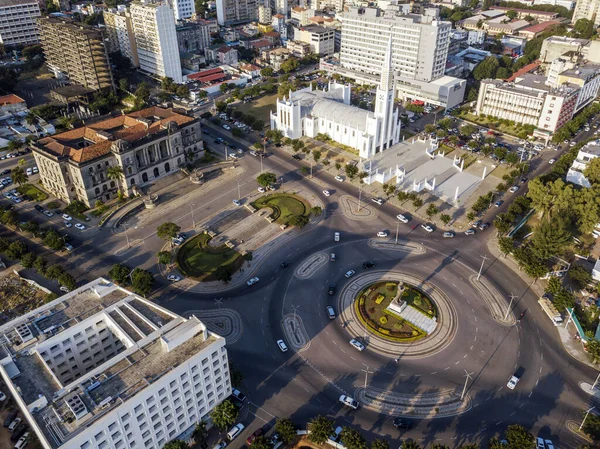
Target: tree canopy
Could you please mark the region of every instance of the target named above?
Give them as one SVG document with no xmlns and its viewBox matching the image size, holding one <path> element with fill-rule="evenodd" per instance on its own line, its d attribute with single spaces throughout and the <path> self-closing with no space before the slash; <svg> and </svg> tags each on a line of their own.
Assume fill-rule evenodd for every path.
<svg viewBox="0 0 600 449">
<path fill-rule="evenodd" d="M 257 177 L 257 181 L 261 186 L 266 187 L 277 183 L 277 177 L 275 173 L 269 172 L 265 172 L 261 174 Z"/>
</svg>

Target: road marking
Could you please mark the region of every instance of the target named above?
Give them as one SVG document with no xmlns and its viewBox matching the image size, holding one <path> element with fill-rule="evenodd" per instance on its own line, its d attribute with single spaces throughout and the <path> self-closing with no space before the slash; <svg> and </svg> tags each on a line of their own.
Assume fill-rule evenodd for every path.
<svg viewBox="0 0 600 449">
<path fill-rule="evenodd" d="M 480 404 L 476 404 L 472 407 L 474 408 L 478 407 Z"/>
<path fill-rule="evenodd" d="M 537 387 L 539 382 L 539 378 L 537 381 L 536 379 L 535 387 Z"/>
<path fill-rule="evenodd" d="M 455 361 L 455 365 L 459 364 L 460 362 L 461 361 L 457 361 L 456 363 Z"/>
<path fill-rule="evenodd" d="M 545 359 L 544 358 L 543 353 L 541 353 L 541 360 Z"/>
<path fill-rule="evenodd" d="M 456 284 L 452 283 L 452 285 L 456 288 L 457 288 Z"/>
<path fill-rule="evenodd" d="M 478 321 L 476 316 L 472 317 L 474 318 L 476 322 Z"/>
<path fill-rule="evenodd" d="M 542 368 L 541 366 L 539 372 L 542 373 Z"/>
<path fill-rule="evenodd" d="M 473 349 L 473 345 L 472 344 L 469 350 L 470 351 Z"/>
<path fill-rule="evenodd" d="M 336 345 L 337 345 L 337 342 L 334 340 L 331 341 Z"/>
<path fill-rule="evenodd" d="M 532 397 L 533 391 L 531 391 L 528 396 L 530 399 L 531 395 Z"/>
<path fill-rule="evenodd" d="M 448 370 L 450 367 L 449 366 L 444 369 L 444 370 Z"/>
<path fill-rule="evenodd" d="M 472 312 L 475 313 L 475 311 L 472 307 Z"/>
<path fill-rule="evenodd" d="M 346 351 L 344 349 L 340 348 L 341 351 L 345 354 L 346 354 Z"/>
<path fill-rule="evenodd" d="M 513 416 L 516 412 L 512 412 L 509 416 Z"/>
<path fill-rule="evenodd" d="M 466 353 L 463 357 L 463 359 L 467 357 L 467 355 Z"/>
<path fill-rule="evenodd" d="M 357 360 L 352 356 L 351 355 L 351 359 L 355 361 Z"/>
<path fill-rule="evenodd" d="M 433 375 L 437 374 L 437 371 L 433 372 L 429 374 Z"/>
<path fill-rule="evenodd" d="M 503 386 L 502 386 L 496 391 L 499 392 L 503 389 Z"/>
</svg>

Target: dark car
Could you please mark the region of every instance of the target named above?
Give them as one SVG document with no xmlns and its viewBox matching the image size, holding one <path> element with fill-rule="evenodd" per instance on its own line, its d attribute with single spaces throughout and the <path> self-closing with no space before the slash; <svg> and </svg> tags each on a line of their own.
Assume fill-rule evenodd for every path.
<svg viewBox="0 0 600 449">
<path fill-rule="evenodd" d="M 300 155 L 296 154 L 295 154 L 291 156 L 293 157 L 292 158 L 296 159 L 297 160 L 301 160 L 301 159 Z"/>
<path fill-rule="evenodd" d="M 366 269 L 372 268 L 376 265 L 374 263 L 370 261 L 367 261 L 362 264 L 363 268 Z"/>
<path fill-rule="evenodd" d="M 284 262 L 281 262 L 280 266 L 283 268 L 287 268 L 285 267 L 289 266 L 289 262 L 285 261 L 283 261 Z"/>
<path fill-rule="evenodd" d="M 251 445 L 257 437 L 262 435 L 264 434 L 264 430 L 263 428 L 259 428 L 247 438 L 246 443 L 249 445 Z"/>
<path fill-rule="evenodd" d="M 8 427 L 16 417 L 18 412 L 16 409 L 11 411 L 10 411 L 6 417 L 4 422 L 3 425 L 4 427 Z"/>
<path fill-rule="evenodd" d="M 410 429 L 411 427 L 411 422 L 407 420 L 398 418 L 395 418 L 393 421 L 393 425 L 397 428 L 406 429 Z"/>
<path fill-rule="evenodd" d="M 10 439 L 13 443 L 14 442 L 18 441 L 21 436 L 28 430 L 28 426 L 23 422 L 21 422 L 15 429 L 11 435 Z"/>
<path fill-rule="evenodd" d="M 486 229 L 490 226 L 490 223 L 484 223 L 480 225 L 479 228 L 482 231 Z"/>
<path fill-rule="evenodd" d="M 34 206 L 35 210 L 36 210 L 41 213 L 45 210 L 44 209 L 43 207 L 39 205 L 36 205 Z"/>
<path fill-rule="evenodd" d="M 0 175 L 6 175 L 11 173 L 11 170 L 10 169 L 6 169 L 0 173 Z"/>
<path fill-rule="evenodd" d="M 330 295 L 334 295 L 336 290 L 336 284 L 334 283 L 330 284 L 329 283 L 328 294 Z"/>
</svg>

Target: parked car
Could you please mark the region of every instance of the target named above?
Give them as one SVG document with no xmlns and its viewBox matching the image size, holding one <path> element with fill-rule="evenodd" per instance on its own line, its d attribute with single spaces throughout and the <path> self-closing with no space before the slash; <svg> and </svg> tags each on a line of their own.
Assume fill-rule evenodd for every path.
<svg viewBox="0 0 600 449">
<path fill-rule="evenodd" d="M 477 228 L 478 227 L 482 224 L 482 220 L 479 220 L 475 221 L 472 225 L 473 228 Z"/>
<path fill-rule="evenodd" d="M 434 232 L 434 231 L 433 227 L 428 224 L 425 223 L 420 226 L 427 232 L 430 233 Z"/>
<path fill-rule="evenodd" d="M 177 275 L 171 274 L 172 275 L 168 275 L 167 278 L 170 282 L 177 282 L 181 280 L 181 277 Z"/>
<path fill-rule="evenodd" d="M 334 432 L 330 437 L 329 435 L 329 440 L 336 442 L 339 440 L 341 433 L 343 429 L 341 426 L 338 426 L 334 431 Z"/>
<path fill-rule="evenodd" d="M 67 221 L 71 221 L 72 219 L 72 217 L 67 214 L 63 214 L 62 217 L 63 219 Z"/>
<path fill-rule="evenodd" d="M 19 412 L 15 409 L 8 413 L 4 421 L 3 425 L 4 427 L 8 427 L 13 421 L 16 417 L 18 413 Z"/>
<path fill-rule="evenodd" d="M 246 443 L 249 445 L 251 445 L 257 437 L 263 435 L 264 433 L 264 429 L 261 427 L 255 431 L 246 439 Z"/>
<path fill-rule="evenodd" d="M 384 238 L 389 236 L 387 235 L 389 235 L 387 231 L 380 231 L 377 233 L 377 237 L 381 237 Z"/>
<path fill-rule="evenodd" d="M 76 223 L 75 226 L 77 229 L 82 231 L 86 229 L 85 225 L 78 223 Z"/>
<path fill-rule="evenodd" d="M 514 193 L 519 190 L 519 186 L 517 185 L 512 186 L 509 190 L 512 193 Z"/>
<path fill-rule="evenodd" d="M 397 217 L 397 219 L 403 223 L 408 223 L 409 219 L 403 215 L 402 214 L 398 214 Z"/>
<path fill-rule="evenodd" d="M 469 229 L 465 231 L 464 234 L 468 236 L 473 235 L 477 232 L 473 229 Z"/>
<path fill-rule="evenodd" d="M 335 232 L 334 235 L 334 240 L 335 242 L 339 242 L 340 240 L 340 234 L 339 232 Z"/>
<path fill-rule="evenodd" d="M 329 319 L 332 320 L 336 318 L 336 316 L 334 308 L 331 306 L 327 306 L 326 308 L 326 312 L 328 316 Z"/>
<path fill-rule="evenodd" d="M 447 231 L 443 233 L 443 237 L 446 238 L 453 238 L 455 235 L 456 234 L 452 231 Z"/>
<path fill-rule="evenodd" d="M 245 402 L 246 397 L 241 391 L 235 388 L 233 388 L 232 391 L 232 395 L 237 399 L 243 402 L 244 400 Z"/>
<path fill-rule="evenodd" d="M 257 188 L 258 192 L 263 193 L 267 192 L 265 191 L 267 190 L 263 187 L 261 186 Z"/>
<path fill-rule="evenodd" d="M 237 424 L 231 428 L 227 434 L 227 438 L 231 441 L 233 441 L 245 428 L 244 424 L 239 423 Z"/>
<path fill-rule="evenodd" d="M 554 164 L 556 161 L 556 159 L 552 158 L 547 162 L 551 165 Z"/>
<path fill-rule="evenodd" d="M 342 176 L 338 175 L 336 177 L 335 175 L 335 180 L 341 182 L 345 181 L 344 180 L 344 178 Z"/>
<path fill-rule="evenodd" d="M 489 227 L 490 225 L 490 223 L 481 223 L 483 224 L 479 225 L 479 230 L 483 231 Z"/>
<path fill-rule="evenodd" d="M 20 423 L 21 423 L 22 419 L 17 417 L 12 421 L 8 427 L 9 432 L 13 432 Z"/>
<path fill-rule="evenodd" d="M 239 200 L 235 199 L 234 198 L 233 203 L 234 205 L 238 206 L 238 207 L 242 205 L 242 204 Z"/>
<path fill-rule="evenodd" d="M 71 228 L 73 226 L 72 223 L 71 223 L 68 221 L 64 221 L 64 225 L 68 228 Z"/>
</svg>

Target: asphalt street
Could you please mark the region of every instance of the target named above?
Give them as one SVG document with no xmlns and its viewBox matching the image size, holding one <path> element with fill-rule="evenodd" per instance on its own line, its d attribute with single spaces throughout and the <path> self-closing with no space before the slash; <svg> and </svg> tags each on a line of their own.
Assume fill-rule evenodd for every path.
<svg viewBox="0 0 600 449">
<path fill-rule="evenodd" d="M 369 440 L 383 436 L 396 446 L 400 439 L 413 438 L 425 444 L 442 441 L 449 444 L 484 440 L 501 433 L 507 424 L 520 423 L 554 442 L 556 447 L 575 447 L 579 441 L 564 426 L 568 420 L 579 420 L 590 399 L 579 387 L 579 381 L 593 382 L 596 371 L 570 358 L 562 349 L 556 330 L 537 305 L 537 297 L 519 277 L 487 252 L 486 241 L 492 234 L 492 229 L 469 236 L 460 233 L 453 239 L 443 239 L 440 232 L 426 233 L 415 219 L 399 226 L 401 238 L 424 245 L 426 252 L 420 255 L 374 249 L 365 243 L 381 229 L 396 230 L 398 209 L 385 203 L 380 207 L 363 198 L 379 213 L 376 220 L 355 221 L 345 216 L 338 203 L 341 195 L 359 196 L 356 188 L 347 183 L 338 183 L 327 173 L 316 171 L 312 180 L 300 173 L 301 162 L 293 160 L 290 155 L 278 151 L 262 161 L 263 168 L 283 177 L 286 184 L 301 181 L 306 189 L 321 197 L 326 206 L 323 219 L 314 227 L 297 232 L 297 237 L 261 261 L 253 262 L 255 273 L 262 281 L 251 287 L 237 287 L 212 294 L 191 294 L 168 285 L 156 270 L 156 254 L 164 244 L 156 235 L 156 227 L 166 219 L 160 216 L 126 232 L 132 247 L 128 249 L 124 229 L 110 230 L 91 227 L 82 232 L 64 228 L 59 215 L 48 219 L 35 212 L 31 203 L 18 204 L 16 209 L 30 219 L 48 221 L 68 234 L 75 249 L 64 262 L 80 282 L 105 274 L 115 261 L 148 269 L 157 274 L 156 301 L 178 313 L 218 307 L 215 299 L 223 299 L 220 307 L 236 309 L 242 316 L 243 337 L 228 347 L 230 358 L 244 374 L 244 388 L 250 402 L 243 421 L 248 430 L 230 446 L 239 448 L 250 431 L 276 418 L 289 416 L 302 426 L 318 413 L 333 417 L 338 424 L 361 427 Z M 328 321 L 324 307 L 337 299 L 326 294 L 329 281 L 344 286 L 344 272 L 351 268 L 360 273 L 363 260 L 373 260 L 379 268 L 409 273 L 423 278 L 445 292 L 458 312 L 457 333 L 445 351 L 423 358 L 394 360 L 371 351 L 357 352 L 347 342 L 351 338 L 338 320 Z M 364 384 L 366 370 L 368 387 L 403 393 L 462 389 L 466 369 L 472 375 L 467 391 L 473 408 L 459 416 L 414 421 L 412 430 L 400 432 L 391 425 L 392 416 L 362 408 L 354 412 L 337 402 L 342 391 L 351 395 Z M 243 198 L 256 194 L 256 177 L 261 169 L 261 160 L 246 153 L 240 162 L 244 175 L 224 181 L 215 191 L 199 186 L 196 200 L 167 218 L 187 230 L 192 228 L 192 212 L 196 223 L 232 205 L 232 200 L 238 198 L 238 180 Z M 509 295 L 516 295 L 512 313 L 526 316 L 513 326 L 498 325 L 468 279 L 478 272 L 483 261 L 483 275 L 508 302 Z M 305 351 L 281 353 L 275 342 L 285 336 L 281 324 L 283 317 L 294 312 L 301 317 L 312 343 Z M 294 268 L 317 251 L 336 252 L 337 262 L 327 264 L 306 281 L 294 277 Z M 514 391 L 506 389 L 506 383 L 517 367 L 524 367 L 525 376 Z M 211 126 L 211 134 L 236 142 L 228 132 Z M 502 207 L 491 209 L 484 220 L 491 221 L 494 214 L 503 211 Z M 332 240 L 336 230 L 343 236 L 339 243 Z M 546 151 L 540 161 L 558 155 Z M 548 164 L 540 162 L 536 172 L 544 171 Z M 330 198 L 322 195 L 324 187 L 332 191 Z M 283 259 L 291 264 L 287 269 L 279 266 Z"/>
</svg>

